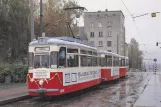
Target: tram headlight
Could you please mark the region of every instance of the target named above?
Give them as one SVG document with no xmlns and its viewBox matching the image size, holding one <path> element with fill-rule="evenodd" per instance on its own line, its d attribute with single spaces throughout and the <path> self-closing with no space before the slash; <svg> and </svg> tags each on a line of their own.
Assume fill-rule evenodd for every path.
<svg viewBox="0 0 161 107">
<path fill-rule="evenodd" d="M 40 80 L 39 82 L 39 86 L 40 84 L 41 86 L 44 84 L 44 80 Z"/>
</svg>

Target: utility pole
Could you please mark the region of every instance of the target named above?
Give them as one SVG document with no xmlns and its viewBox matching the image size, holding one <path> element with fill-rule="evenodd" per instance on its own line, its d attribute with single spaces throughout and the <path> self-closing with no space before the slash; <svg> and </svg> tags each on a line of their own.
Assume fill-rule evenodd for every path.
<svg viewBox="0 0 161 107">
<path fill-rule="evenodd" d="M 42 37 L 42 33 L 43 25 L 43 14 L 42 9 L 43 11 L 42 6 L 43 8 L 42 4 L 42 0 L 40 0 L 40 37 Z"/>
<path fill-rule="evenodd" d="M 30 14 L 31 20 L 30 18 L 31 24 L 31 41 L 35 39 L 34 32 L 34 19 L 33 6 L 33 0 L 30 0 L 30 10 L 31 16 Z"/>
</svg>

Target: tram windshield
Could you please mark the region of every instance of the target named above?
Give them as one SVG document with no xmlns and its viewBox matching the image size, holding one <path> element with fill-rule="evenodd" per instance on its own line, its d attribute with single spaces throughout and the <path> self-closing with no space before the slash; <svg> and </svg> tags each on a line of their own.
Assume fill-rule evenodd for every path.
<svg viewBox="0 0 161 107">
<path fill-rule="evenodd" d="M 34 68 L 49 68 L 49 55 L 35 55 L 34 62 Z"/>
</svg>

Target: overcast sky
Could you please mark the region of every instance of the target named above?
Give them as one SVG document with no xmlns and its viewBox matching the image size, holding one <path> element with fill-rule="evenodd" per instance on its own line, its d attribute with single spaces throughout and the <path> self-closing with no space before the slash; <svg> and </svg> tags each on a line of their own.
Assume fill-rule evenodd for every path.
<svg viewBox="0 0 161 107">
<path fill-rule="evenodd" d="M 107 8 L 109 11 L 116 10 L 122 10 L 125 16 L 125 20 L 126 36 L 126 42 L 129 43 L 131 38 L 134 37 L 139 43 L 140 44 L 147 44 L 144 46 L 145 45 L 140 45 L 140 49 L 144 51 L 145 57 L 145 59 L 149 59 L 158 58 L 159 62 L 161 62 L 161 48 L 158 47 L 156 47 L 156 41 L 161 42 L 161 14 L 157 14 L 157 17 L 152 19 L 150 13 L 155 12 L 161 12 L 161 0 L 123 0 L 130 12 L 130 13 L 134 15 L 134 16 L 143 14 L 148 13 L 150 14 L 142 17 L 136 18 L 135 17 L 136 26 L 137 26 L 140 33 L 140 36 L 138 33 L 134 23 L 128 12 L 122 3 L 121 0 L 78 0 L 79 4 L 82 6 L 86 7 L 90 12 L 93 11 L 97 11 L 99 10 L 103 11 Z M 160 46 L 161 47 L 161 43 Z"/>
</svg>

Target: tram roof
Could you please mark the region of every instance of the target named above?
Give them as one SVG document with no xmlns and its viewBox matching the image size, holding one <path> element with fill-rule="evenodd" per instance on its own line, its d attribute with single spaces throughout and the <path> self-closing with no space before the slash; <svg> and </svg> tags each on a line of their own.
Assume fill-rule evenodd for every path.
<svg viewBox="0 0 161 107">
<path fill-rule="evenodd" d="M 99 50 L 98 53 L 102 54 L 106 54 L 110 55 L 119 56 L 117 57 L 128 59 L 128 57 L 124 56 L 114 53 L 102 50 Z"/>
<path fill-rule="evenodd" d="M 86 48 L 95 49 L 96 51 L 97 48 L 93 46 L 89 43 L 86 41 L 81 41 L 81 40 L 69 37 L 39 37 L 44 39 L 47 41 L 43 44 L 41 44 L 39 43 L 39 39 L 37 40 L 35 40 L 29 43 L 29 46 L 44 45 L 64 45 L 69 46 L 67 45 L 72 46 L 85 47 Z"/>
<path fill-rule="evenodd" d="M 100 50 L 98 52 L 102 54 L 114 55 L 115 56 L 121 56 L 119 55 L 111 52 Z"/>
</svg>

